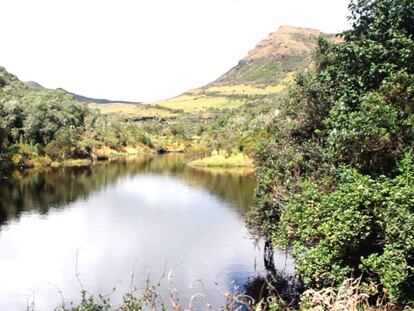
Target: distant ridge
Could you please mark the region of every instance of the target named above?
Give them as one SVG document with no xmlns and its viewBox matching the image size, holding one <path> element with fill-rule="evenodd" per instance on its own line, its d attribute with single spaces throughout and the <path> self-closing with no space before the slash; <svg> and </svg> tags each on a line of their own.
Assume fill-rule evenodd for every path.
<svg viewBox="0 0 414 311">
<path fill-rule="evenodd" d="M 125 104 L 140 104 L 143 102 L 134 102 L 119 100 L 115 100 L 101 99 L 91 98 L 73 93 L 65 90 L 61 88 L 58 88 L 61 90 L 71 95 L 73 95 L 78 102 L 86 103 L 91 104 L 89 103 L 102 104 L 112 104 L 116 103 Z"/>
<path fill-rule="evenodd" d="M 113 104 L 117 103 L 122 104 L 140 104 L 143 102 L 134 102 L 119 100 L 114 100 L 102 99 L 92 98 L 73 93 L 62 88 L 58 88 L 57 90 L 60 90 L 70 95 L 74 96 L 75 100 L 81 103 L 90 104 Z M 48 89 L 44 87 L 38 83 L 34 81 L 28 81 L 24 83 L 29 87 L 29 88 L 39 90 L 45 90 Z"/>
</svg>

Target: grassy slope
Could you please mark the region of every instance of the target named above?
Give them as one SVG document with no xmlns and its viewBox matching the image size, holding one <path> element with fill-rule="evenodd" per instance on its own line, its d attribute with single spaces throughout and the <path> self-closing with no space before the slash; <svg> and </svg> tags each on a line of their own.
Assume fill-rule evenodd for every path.
<svg viewBox="0 0 414 311">
<path fill-rule="evenodd" d="M 262 41 L 243 59 L 237 65 L 215 81 L 203 87 L 190 90 L 179 96 L 173 98 L 151 103 L 138 105 L 119 104 L 91 105 L 105 114 L 115 114 L 127 119 L 138 120 L 167 120 L 167 123 L 163 123 L 161 128 L 165 128 L 170 125 L 183 124 L 187 127 L 194 127 L 194 124 L 209 124 L 210 120 L 202 117 L 206 114 L 220 115 L 217 109 L 230 109 L 235 116 L 229 120 L 246 118 L 242 115 L 237 119 L 238 114 L 250 113 L 256 115 L 260 108 L 260 103 L 265 106 L 272 102 L 279 96 L 294 79 L 295 74 L 310 65 L 312 52 L 316 46 L 316 39 L 321 33 L 317 30 L 289 27 L 285 26 L 270 35 Z M 203 159 L 192 165 L 217 166 L 249 166 L 252 162 L 228 157 L 224 159 L 214 156 Z M 169 148 L 170 143 L 164 143 L 172 137 L 156 136 L 152 135 L 150 139 L 164 146 L 166 150 L 184 150 L 185 143 L 173 141 L 181 146 L 179 147 Z M 253 106 L 244 104 L 255 102 Z M 213 115 L 212 120 L 217 119 Z M 187 136 L 190 140 L 192 136 Z M 276 105 L 273 110 L 277 109 Z M 262 123 L 259 119 L 258 123 Z"/>
<path fill-rule="evenodd" d="M 321 33 L 320 31 L 311 29 L 286 26 L 282 26 L 277 31 L 270 34 L 267 38 L 263 40 L 252 50 L 248 54 L 245 58 L 239 61 L 238 65 L 234 67 L 211 84 L 209 86 L 237 85 L 246 84 L 261 88 L 274 85 L 278 85 L 282 80 L 288 78 L 291 73 L 301 70 L 309 65 L 311 58 L 312 52 L 316 46 L 316 40 Z"/>
<path fill-rule="evenodd" d="M 168 109 L 164 109 L 161 107 L 151 106 L 143 104 L 128 104 L 122 103 L 102 104 L 98 104 L 92 103 L 88 106 L 97 110 L 104 114 L 113 114 L 118 115 L 125 118 L 132 119 L 152 118 L 156 119 L 173 117 L 178 113 Z"/>
<path fill-rule="evenodd" d="M 286 87 L 293 79 L 295 72 L 288 72 L 278 83 L 262 87 L 258 87 L 247 83 L 243 84 L 229 85 L 213 85 L 191 90 L 179 96 L 173 98 L 152 103 L 149 105 L 155 105 L 172 109 L 180 109 L 187 113 L 196 112 L 206 110 L 210 108 L 225 109 L 231 109 L 239 107 L 244 104 L 250 99 L 260 96 L 266 96 L 276 94 L 284 90 Z"/>
<path fill-rule="evenodd" d="M 189 92 L 174 98 L 159 101 L 151 104 L 173 109 L 181 109 L 185 112 L 193 112 L 206 110 L 210 108 L 216 108 L 220 109 L 225 108 L 235 108 L 240 106 L 244 103 L 244 99 L 237 99 L 229 98 L 225 96 L 213 96 L 200 93 L 197 91 L 189 91 Z"/>
<path fill-rule="evenodd" d="M 182 112 L 189 113 L 204 111 L 211 108 L 220 109 L 231 109 L 239 107 L 253 99 L 276 94 L 282 91 L 293 79 L 295 73 L 309 66 L 312 52 L 316 45 L 316 39 L 321 33 L 316 30 L 283 26 L 263 40 L 243 59 L 236 66 L 212 83 L 203 87 L 187 91 L 183 94 L 173 98 L 157 101 L 144 106 L 115 103 L 103 105 L 92 105 L 104 113 L 121 115 L 127 118 L 166 118 L 175 117 Z M 148 109 L 150 105 L 154 109 Z M 169 109 L 163 111 L 163 107 Z M 174 112 L 168 110 L 180 110 Z"/>
<path fill-rule="evenodd" d="M 148 106 L 178 110 L 182 111 L 175 120 L 167 123 L 181 123 L 188 127 L 195 127 L 197 123 L 207 125 L 207 131 L 203 134 L 205 142 L 209 144 L 209 149 L 213 148 L 209 142 L 222 136 L 212 130 L 216 121 L 225 114 L 233 114 L 225 123 L 218 126 L 219 130 L 233 134 L 231 140 L 235 145 L 229 148 L 236 151 L 238 142 L 236 141 L 242 139 L 245 146 L 248 142 L 237 133 L 248 130 L 250 136 L 255 141 L 257 137 L 257 125 L 264 122 L 260 119 L 265 111 L 277 111 L 277 99 L 294 79 L 297 72 L 309 67 L 313 50 L 316 48 L 317 38 L 321 33 L 317 30 L 289 27 L 284 26 L 261 42 L 242 60 L 237 65 L 215 81 L 203 87 L 190 90 L 179 96 L 149 104 Z M 228 156 L 214 155 L 196 161 L 189 164 L 194 166 L 221 167 L 252 166 L 252 161 L 248 158 L 236 152 Z M 238 126 L 230 124 L 236 120 L 246 120 Z M 203 118 L 206 113 L 211 115 L 208 119 Z M 231 111 L 224 112 L 216 110 L 226 109 Z M 224 143 L 229 146 L 230 141 Z M 273 107 L 269 109 L 269 104 Z"/>
</svg>

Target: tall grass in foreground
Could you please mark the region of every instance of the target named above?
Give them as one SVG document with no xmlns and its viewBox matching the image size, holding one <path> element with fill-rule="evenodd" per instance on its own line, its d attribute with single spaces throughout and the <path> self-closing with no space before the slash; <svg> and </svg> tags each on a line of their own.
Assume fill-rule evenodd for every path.
<svg viewBox="0 0 414 311">
<path fill-rule="evenodd" d="M 177 290 L 170 288 L 166 300 L 160 293 L 161 281 L 152 285 L 147 278 L 145 287 L 141 289 L 133 288 L 123 296 L 122 303 L 117 305 L 113 305 L 110 298 L 111 294 L 94 296 L 82 288 L 80 292 L 81 298 L 79 303 L 66 303 L 62 296 L 62 304 L 55 309 L 55 311 L 123 311 L 160 310 L 187 311 L 196 310 L 249 311 L 280 311 L 284 310 L 291 311 L 295 310 L 310 311 L 375 311 L 414 310 L 411 306 L 400 307 L 387 303 L 385 297 L 380 297 L 373 304 L 370 300 L 370 296 L 364 293 L 360 285 L 360 278 L 346 280 L 338 289 L 326 288 L 318 291 L 313 289 L 306 291 L 302 294 L 298 305 L 289 304 L 281 298 L 272 285 L 268 284 L 266 290 L 268 294 L 256 301 L 255 299 L 246 294 L 235 295 L 226 291 L 222 293 L 227 302 L 221 307 L 215 308 L 208 302 L 203 294 L 194 294 L 187 303 L 181 303 Z M 36 311 L 34 303 L 27 307 L 27 311 Z M 170 285 L 171 272 L 168 277 Z"/>
</svg>

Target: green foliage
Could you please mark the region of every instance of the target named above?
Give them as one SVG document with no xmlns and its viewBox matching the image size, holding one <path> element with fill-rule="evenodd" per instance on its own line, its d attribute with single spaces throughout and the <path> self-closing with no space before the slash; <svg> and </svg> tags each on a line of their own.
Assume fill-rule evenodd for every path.
<svg viewBox="0 0 414 311">
<path fill-rule="evenodd" d="M 321 193 L 316 185 L 310 182 L 303 182 L 300 189 L 283 208 L 282 215 L 273 239 L 282 245 L 290 245 L 293 240 L 298 270 L 309 285 L 341 284 L 349 276 L 356 277 L 363 272 L 368 273 L 367 283 L 382 284 L 383 290 L 388 293 L 390 298 L 413 298 L 407 288 L 413 290 L 411 267 L 414 263 L 414 215 L 412 211 L 412 205 L 414 201 L 414 166 L 411 160 L 413 154 L 408 154 L 403 162 L 405 173 L 393 179 L 382 176 L 375 180 L 350 168 L 342 168 L 335 190 L 327 194 Z"/>
<path fill-rule="evenodd" d="M 82 135 L 82 129 L 73 127 L 63 127 L 56 132 L 53 140 L 46 145 L 44 149 L 46 154 L 48 154 L 51 158 L 56 159 L 62 160 L 68 158 L 87 158 L 91 152 L 90 148 L 86 148 L 83 151 L 80 143 Z"/>
<path fill-rule="evenodd" d="M 150 137 L 145 133 L 140 133 L 139 138 L 138 138 L 141 143 L 147 146 L 152 148 L 153 147 L 154 147 Z"/>
<path fill-rule="evenodd" d="M 151 141 L 133 124 L 116 117 L 101 115 L 84 104 L 77 102 L 74 97 L 61 90 L 47 90 L 30 88 L 21 82 L 15 77 L 7 72 L 4 68 L 0 68 L 0 78 L 3 82 L 0 92 L 0 162 L 5 164 L 8 160 L 19 166 L 24 166 L 27 161 L 40 156 L 47 156 L 55 160 L 92 158 L 93 149 L 105 146 L 120 150 L 127 145 L 134 145 L 141 142 L 151 147 Z M 28 148 L 36 147 L 36 151 L 27 153 Z"/>
<path fill-rule="evenodd" d="M 376 289 L 372 294 L 386 294 L 388 298 L 401 303 L 414 300 L 414 278 L 412 268 L 414 264 L 414 187 L 413 172 L 414 120 L 414 2 L 405 0 L 361 0 L 350 3 L 352 29 L 343 33 L 344 42 L 333 44 L 321 38 L 315 56 L 315 68 L 298 76 L 289 96 L 282 104 L 280 111 L 267 126 L 267 135 L 257 153 L 259 185 L 257 191 L 258 206 L 252 216 L 253 221 L 276 243 L 292 248 L 299 272 L 309 286 L 339 286 L 346 278 L 362 276 L 363 287 Z"/>
</svg>

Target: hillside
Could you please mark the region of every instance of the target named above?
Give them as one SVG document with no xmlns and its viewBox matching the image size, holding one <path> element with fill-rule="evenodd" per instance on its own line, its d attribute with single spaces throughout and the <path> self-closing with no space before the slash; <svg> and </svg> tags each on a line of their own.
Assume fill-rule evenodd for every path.
<svg viewBox="0 0 414 311">
<path fill-rule="evenodd" d="M 213 82 L 201 88 L 190 90 L 175 98 L 159 101 L 153 104 L 174 109 L 181 109 L 185 112 L 193 112 L 206 110 L 210 108 L 216 108 L 220 109 L 240 107 L 251 99 L 261 98 L 279 93 L 284 90 L 287 85 L 292 82 L 295 73 L 308 67 L 311 62 L 312 52 L 316 47 L 317 39 L 322 33 L 317 30 L 287 26 L 283 26 L 263 40 L 232 68 L 226 73 Z M 334 35 L 326 35 L 331 40 L 336 40 Z"/>
<path fill-rule="evenodd" d="M 287 26 L 281 26 L 277 31 L 272 33 L 265 39 L 260 42 L 255 48 L 250 51 L 246 57 L 239 61 L 238 65 L 234 67 L 208 86 L 215 85 L 229 85 L 248 84 L 260 87 L 277 84 L 289 74 L 307 67 L 311 60 L 312 51 L 316 48 L 316 39 L 322 34 L 320 31 L 312 29 Z"/>
<path fill-rule="evenodd" d="M 258 144 L 263 138 L 267 124 L 274 114 L 278 113 L 281 100 L 294 80 L 296 74 L 311 66 L 313 52 L 317 46 L 317 40 L 322 33 L 317 30 L 284 26 L 264 39 L 253 49 L 233 68 L 213 82 L 205 86 L 190 90 L 176 97 L 144 105 L 153 108 L 168 110 L 175 112 L 169 115 L 162 111 L 157 111 L 158 118 L 146 118 L 142 105 L 134 108 L 106 105 L 97 107 L 104 113 L 114 113 L 127 119 L 138 120 L 144 120 L 142 126 L 145 130 L 158 145 L 163 145 L 166 151 L 195 149 L 209 158 L 193 163 L 199 165 L 214 166 L 231 165 L 240 166 L 239 162 L 230 160 L 240 158 L 240 153 L 253 156 Z M 329 40 L 333 40 L 335 36 L 327 36 Z M 249 165 L 249 161 L 244 161 L 243 165 Z M 173 143 L 175 148 L 169 148 Z M 162 123 L 156 121 L 162 119 Z"/>
<path fill-rule="evenodd" d="M 176 97 L 147 104 L 154 109 L 139 105 L 134 106 L 118 104 L 93 105 L 103 113 L 108 114 L 116 114 L 129 119 L 144 119 L 176 117 L 178 112 L 195 113 L 215 109 L 235 109 L 253 100 L 280 94 L 293 80 L 296 73 L 310 66 L 313 52 L 317 44 L 317 38 L 324 33 L 317 30 L 287 26 L 283 26 L 263 40 L 232 68 L 216 80 L 205 86 L 190 90 Z M 334 41 L 340 40 L 333 35 L 324 35 Z M 174 110 L 174 114 L 162 109 Z"/>
</svg>

